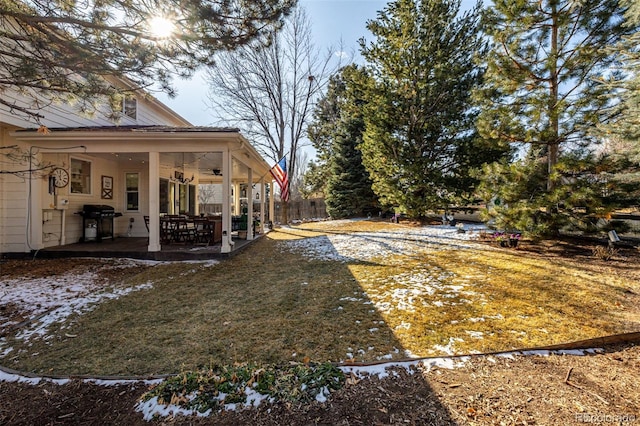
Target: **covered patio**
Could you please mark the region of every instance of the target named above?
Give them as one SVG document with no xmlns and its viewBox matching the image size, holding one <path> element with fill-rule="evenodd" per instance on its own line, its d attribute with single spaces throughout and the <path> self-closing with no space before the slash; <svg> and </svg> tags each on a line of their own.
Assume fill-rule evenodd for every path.
<svg viewBox="0 0 640 426">
<path fill-rule="evenodd" d="M 221 253 L 221 244 L 205 246 L 169 244 L 162 246 L 161 251 L 149 252 L 147 238 L 138 237 L 120 238 L 98 242 L 93 241 L 52 247 L 41 250 L 36 254 L 36 258 L 43 259 L 50 259 L 84 257 L 115 258 L 126 258 L 159 261 L 197 261 L 223 259 L 237 254 L 261 237 L 257 235 L 253 240 L 234 238 L 233 251 L 226 253 Z"/>
<path fill-rule="evenodd" d="M 139 258 L 160 258 L 162 253 L 197 252 L 210 255 L 231 253 L 255 238 L 255 234 L 263 232 L 265 223 L 273 217 L 273 198 L 269 197 L 267 187 L 271 185 L 270 167 L 237 129 L 202 127 L 126 126 L 120 127 L 64 128 L 40 132 L 34 129 L 16 131 L 11 135 L 21 142 L 28 143 L 37 162 L 47 166 L 52 172 L 39 178 L 34 176 L 28 182 L 28 246 L 49 252 L 72 252 L 74 247 L 84 251 L 95 245 L 95 250 L 128 251 L 134 246 Z M 178 244 L 163 238 L 161 222 L 167 217 L 206 218 L 216 222 L 216 238 L 204 244 Z M 83 212 L 88 207 L 108 207 L 113 209 L 113 214 L 103 227 L 112 227 L 111 234 L 96 240 L 88 237 L 89 226 Z M 211 214 L 199 211 L 203 203 L 200 184 L 211 184 L 219 193 L 221 211 Z M 237 229 L 240 218 L 245 222 L 244 229 Z M 57 181 L 60 174 L 69 181 Z"/>
</svg>

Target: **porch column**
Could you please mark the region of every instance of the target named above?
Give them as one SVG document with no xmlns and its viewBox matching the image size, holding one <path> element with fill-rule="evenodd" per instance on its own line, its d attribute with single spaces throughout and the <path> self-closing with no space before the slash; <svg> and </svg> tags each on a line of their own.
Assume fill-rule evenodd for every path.
<svg viewBox="0 0 640 426">
<path fill-rule="evenodd" d="M 157 252 L 161 250 L 160 239 L 160 213 L 159 186 L 160 156 L 159 152 L 149 152 L 148 173 L 149 178 L 148 187 L 148 195 L 149 203 L 148 207 L 149 223 L 149 233 L 148 252 Z"/>
<path fill-rule="evenodd" d="M 42 196 L 43 192 L 48 190 L 43 185 L 44 180 L 32 175 L 30 175 L 26 183 L 28 186 L 25 193 L 30 195 L 27 199 L 28 207 L 27 205 L 28 219 L 27 226 L 29 230 L 27 238 L 28 238 L 27 245 L 25 252 L 42 249 L 44 247 L 42 233 L 43 235 L 43 226 L 42 217 L 43 213 Z"/>
<path fill-rule="evenodd" d="M 252 172 L 252 168 L 249 167 L 247 174 L 247 236 L 247 240 L 254 240 L 253 225 L 253 191 L 252 178 L 253 180 Z"/>
<path fill-rule="evenodd" d="M 274 181 L 272 180 L 269 185 L 269 218 L 272 223 L 272 226 L 276 225 L 275 224 L 275 202 L 274 185 Z"/>
<path fill-rule="evenodd" d="M 260 186 L 260 219 L 259 217 L 260 223 L 260 232 L 263 233 L 265 232 L 265 222 L 264 224 L 265 218 L 265 181 L 263 176 L 259 182 Z"/>
<path fill-rule="evenodd" d="M 232 179 L 231 172 L 231 156 L 227 147 L 222 153 L 222 173 L 223 177 L 222 194 L 222 234 L 221 253 L 230 253 L 233 245 L 231 233 L 231 192 Z"/>
<path fill-rule="evenodd" d="M 233 214 L 237 216 L 241 214 L 240 197 L 240 185 L 236 182 L 237 183 L 233 183 L 233 198 L 234 210 Z"/>
</svg>

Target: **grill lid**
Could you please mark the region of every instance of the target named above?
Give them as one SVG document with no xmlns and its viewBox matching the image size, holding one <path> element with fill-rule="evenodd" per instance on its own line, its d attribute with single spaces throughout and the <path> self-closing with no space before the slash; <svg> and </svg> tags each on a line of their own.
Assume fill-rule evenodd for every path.
<svg viewBox="0 0 640 426">
<path fill-rule="evenodd" d="M 83 207 L 83 212 L 86 213 L 92 213 L 99 212 L 101 213 L 106 212 L 106 213 L 115 211 L 114 207 L 107 205 L 103 205 L 85 204 Z"/>
</svg>

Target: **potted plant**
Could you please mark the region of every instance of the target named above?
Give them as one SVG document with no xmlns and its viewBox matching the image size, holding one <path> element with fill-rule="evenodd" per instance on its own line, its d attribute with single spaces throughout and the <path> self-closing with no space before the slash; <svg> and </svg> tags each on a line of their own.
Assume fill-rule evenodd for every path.
<svg viewBox="0 0 640 426">
<path fill-rule="evenodd" d="M 500 231 L 493 233 L 493 239 L 498 242 L 501 247 L 509 247 L 514 248 L 518 246 L 519 241 L 521 238 L 521 234 L 516 232 L 510 233 Z"/>
<path fill-rule="evenodd" d="M 506 234 L 503 232 L 498 231 L 493 234 L 493 236 L 494 240 L 498 242 L 498 244 L 502 247 L 509 247 L 509 240 Z"/>
</svg>

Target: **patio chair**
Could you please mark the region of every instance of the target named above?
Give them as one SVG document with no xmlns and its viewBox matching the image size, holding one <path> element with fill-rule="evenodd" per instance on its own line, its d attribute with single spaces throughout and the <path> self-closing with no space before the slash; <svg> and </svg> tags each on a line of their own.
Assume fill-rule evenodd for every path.
<svg viewBox="0 0 640 426">
<path fill-rule="evenodd" d="M 201 243 L 207 245 L 207 246 L 214 243 L 214 222 L 204 217 L 193 217 L 194 227 L 194 243 Z"/>
<path fill-rule="evenodd" d="M 170 220 L 174 222 L 173 230 L 174 228 L 174 239 L 176 242 L 193 243 L 195 239 L 195 227 L 193 227 L 193 222 L 191 222 L 185 217 L 181 217 Z"/>
<path fill-rule="evenodd" d="M 164 216 L 160 218 L 160 237 L 161 243 L 166 244 L 170 244 L 175 238 L 174 234 L 175 230 L 174 228 L 175 224 L 174 219 L 168 216 Z"/>
<path fill-rule="evenodd" d="M 149 220 L 150 220 L 149 216 L 146 215 L 144 216 L 143 217 L 145 225 L 148 235 L 148 243 L 149 241 Z"/>
</svg>

